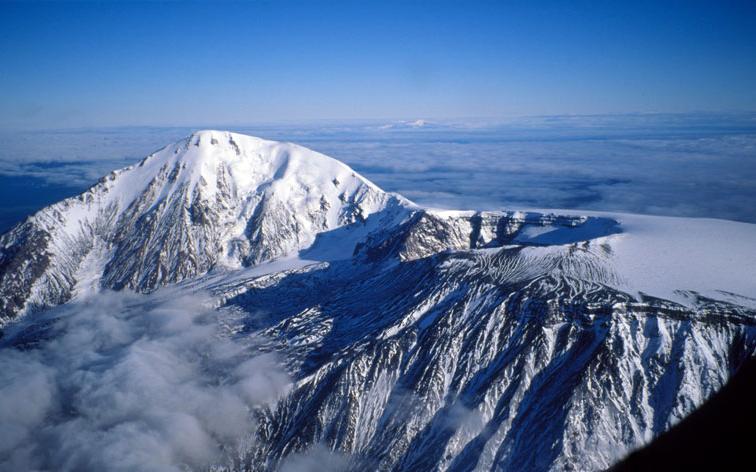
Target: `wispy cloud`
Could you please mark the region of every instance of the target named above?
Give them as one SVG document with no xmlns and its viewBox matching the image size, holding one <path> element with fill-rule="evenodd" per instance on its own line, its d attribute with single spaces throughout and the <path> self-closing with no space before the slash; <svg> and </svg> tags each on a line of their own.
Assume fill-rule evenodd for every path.
<svg viewBox="0 0 756 472">
<path fill-rule="evenodd" d="M 84 302 L 74 303 L 49 312 L 34 324 L 18 324 L 5 340 L 0 355 L 0 470 L 121 470 L 164 471 L 203 468 L 213 464 L 233 465 L 254 435 L 253 408 L 270 403 L 289 389 L 289 379 L 273 355 L 258 353 L 247 344 L 242 345 L 220 335 L 214 321 L 217 313 L 209 309 L 202 298 L 142 296 L 124 293 L 106 293 Z M 36 330 L 33 338 L 25 330 Z"/>
<path fill-rule="evenodd" d="M 291 454 L 282 461 L 278 469 L 281 472 L 343 472 L 349 469 L 350 462 L 348 456 L 339 452 L 335 452 L 320 444 L 316 444 L 305 451 Z"/>
</svg>

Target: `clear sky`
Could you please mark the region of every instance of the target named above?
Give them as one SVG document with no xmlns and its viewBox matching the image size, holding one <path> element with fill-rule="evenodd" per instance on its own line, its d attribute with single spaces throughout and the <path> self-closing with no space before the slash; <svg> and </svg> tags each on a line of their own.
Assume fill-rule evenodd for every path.
<svg viewBox="0 0 756 472">
<path fill-rule="evenodd" d="M 339 119 L 431 119 L 525 115 L 756 110 L 756 1 L 635 1 L 616 2 L 464 1 L 455 2 L 389 1 L 299 1 L 274 0 L 229 3 L 167 2 L 0 3 L 0 128 L 96 126 L 236 124 L 288 120 Z"/>
</svg>

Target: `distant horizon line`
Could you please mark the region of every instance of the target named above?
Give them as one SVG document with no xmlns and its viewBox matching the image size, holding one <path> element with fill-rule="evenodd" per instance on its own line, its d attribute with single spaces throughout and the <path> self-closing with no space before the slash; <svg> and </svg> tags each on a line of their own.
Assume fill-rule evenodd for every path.
<svg viewBox="0 0 756 472">
<path fill-rule="evenodd" d="M 280 119 L 260 121 L 234 122 L 217 122 L 182 124 L 119 124 L 56 126 L 0 126 L 0 132 L 19 131 L 77 131 L 119 129 L 226 129 L 226 127 L 281 126 L 289 127 L 328 124 L 337 125 L 341 124 L 384 125 L 407 125 L 408 128 L 421 129 L 427 126 L 438 125 L 453 127 L 467 127 L 463 125 L 475 125 L 479 127 L 494 127 L 498 125 L 516 124 L 528 120 L 581 119 L 599 118 L 688 117 L 756 118 L 756 110 L 741 110 L 725 111 L 701 110 L 684 112 L 648 112 L 644 111 L 628 112 L 593 113 L 528 114 L 518 115 L 449 117 L 442 118 L 421 116 L 386 118 L 342 118 Z M 423 124 L 414 125 L 419 122 Z"/>
</svg>

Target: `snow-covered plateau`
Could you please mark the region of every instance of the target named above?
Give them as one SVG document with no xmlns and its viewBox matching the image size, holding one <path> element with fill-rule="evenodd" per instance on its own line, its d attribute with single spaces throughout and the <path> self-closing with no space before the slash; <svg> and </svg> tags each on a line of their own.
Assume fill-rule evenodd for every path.
<svg viewBox="0 0 756 472">
<path fill-rule="evenodd" d="M 239 344 L 253 337 L 260 352 L 275 353 L 292 384 L 273 400 L 254 405 L 246 448 L 225 469 L 276 470 L 315 450 L 335 456 L 332 467 L 353 470 L 596 470 L 608 467 L 633 448 L 646 443 L 703 403 L 756 351 L 756 225 L 723 220 L 558 211 L 454 211 L 419 207 L 401 196 L 385 192 L 340 162 L 305 148 L 222 131 L 202 131 L 153 153 L 137 164 L 111 173 L 84 193 L 39 210 L 0 238 L 0 349 L 36 349 L 30 333 L 37 333 L 43 345 L 51 315 L 104 293 L 127 290 L 169 298 L 204 292 L 220 315 L 224 340 Z M 182 456 L 175 460 L 189 468 L 212 467 Z M 0 448 L 0 464 L 8 464 L 9 453 Z M 69 470 L 87 466 L 71 460 Z"/>
</svg>

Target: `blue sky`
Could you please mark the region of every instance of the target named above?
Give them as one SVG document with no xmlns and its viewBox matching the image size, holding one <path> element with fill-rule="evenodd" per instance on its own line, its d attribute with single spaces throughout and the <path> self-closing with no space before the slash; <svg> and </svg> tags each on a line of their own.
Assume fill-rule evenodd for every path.
<svg viewBox="0 0 756 472">
<path fill-rule="evenodd" d="M 92 126 L 238 124 L 274 121 L 478 117 L 566 114 L 756 110 L 756 1 L 555 2 L 286 1 L 216 2 L 0 3 L 0 128 L 43 128 Z"/>
</svg>

